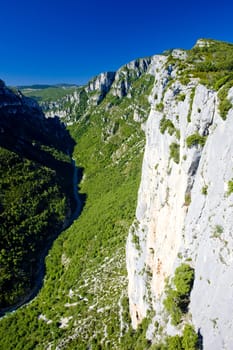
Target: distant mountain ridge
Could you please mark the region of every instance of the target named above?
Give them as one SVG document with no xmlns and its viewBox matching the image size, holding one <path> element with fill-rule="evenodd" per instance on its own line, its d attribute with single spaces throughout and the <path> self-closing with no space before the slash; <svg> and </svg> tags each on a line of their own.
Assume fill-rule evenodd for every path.
<svg viewBox="0 0 233 350">
<path fill-rule="evenodd" d="M 57 88 L 64 87 L 73 87 L 80 86 L 77 84 L 61 83 L 57 84 L 38 84 L 26 85 L 22 85 L 16 86 L 16 88 L 21 90 L 28 89 L 36 89 L 34 90 L 41 89 L 45 89 L 53 87 Z"/>
</svg>

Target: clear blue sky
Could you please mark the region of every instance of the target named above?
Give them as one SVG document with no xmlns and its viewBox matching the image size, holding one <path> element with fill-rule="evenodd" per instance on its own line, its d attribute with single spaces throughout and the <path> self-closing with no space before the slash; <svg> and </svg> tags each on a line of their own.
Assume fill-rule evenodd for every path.
<svg viewBox="0 0 233 350">
<path fill-rule="evenodd" d="M 220 1 L 214 0 L 179 1 L 151 0 L 75 0 L 0 0 L 0 28 L 1 32 L 0 49 L 0 77 L 9 85 L 16 85 L 36 83 L 84 83 L 90 78 L 104 71 L 113 71 L 133 59 L 159 53 L 166 49 L 179 47 L 188 49 L 192 47 L 197 39 L 201 37 L 233 42 L 233 27 L 232 23 L 233 4 L 231 0 Z"/>
</svg>

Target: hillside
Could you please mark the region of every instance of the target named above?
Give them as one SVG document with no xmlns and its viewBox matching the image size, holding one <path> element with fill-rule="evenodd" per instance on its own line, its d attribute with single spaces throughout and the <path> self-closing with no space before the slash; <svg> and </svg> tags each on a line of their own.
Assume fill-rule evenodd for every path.
<svg viewBox="0 0 233 350">
<path fill-rule="evenodd" d="M 153 350 L 232 349 L 231 297 L 232 207 L 232 144 L 231 131 L 232 127 L 233 45 L 212 40 L 200 39 L 192 50 L 171 50 L 163 54 L 136 60 L 122 67 L 116 72 L 102 73 L 87 84 L 63 96 L 39 101 L 47 116 L 58 115 L 65 124 L 76 144 L 73 155 L 76 162 L 83 170 L 83 178 L 80 184 L 81 193 L 86 195 L 85 205 L 79 218 L 57 238 L 46 258 L 46 274 L 43 287 L 36 298 L 30 304 L 3 318 L 0 322 L 0 347 L 4 349 L 148 349 Z"/>
</svg>

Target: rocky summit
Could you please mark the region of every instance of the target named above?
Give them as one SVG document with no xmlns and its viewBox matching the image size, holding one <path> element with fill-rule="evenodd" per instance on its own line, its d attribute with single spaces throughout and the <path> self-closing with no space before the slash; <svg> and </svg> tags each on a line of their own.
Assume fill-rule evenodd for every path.
<svg viewBox="0 0 233 350">
<path fill-rule="evenodd" d="M 13 118 L 18 105 L 34 110 L 40 121 L 34 120 L 34 125 L 44 125 L 56 115 L 66 126 L 76 144 L 73 155 L 77 165 L 83 169 L 83 177 L 79 188 L 85 199 L 82 215 L 56 239 L 46 259 L 46 272 L 43 286 L 37 296 L 28 304 L 0 320 L 0 346 L 4 349 L 79 349 L 194 350 L 231 350 L 233 346 L 232 296 L 233 292 L 232 276 L 233 228 L 232 208 L 233 204 L 233 166 L 232 162 L 233 144 L 232 138 L 233 128 L 233 44 L 200 38 L 191 50 L 173 49 L 161 54 L 133 61 L 114 72 L 103 73 L 91 80 L 87 85 L 70 88 L 60 87 L 59 93 L 44 89 L 21 89 L 27 96 L 36 98 L 47 118 L 38 113 L 38 105 L 18 92 L 13 96 L 2 83 L 0 87 L 0 112 L 8 103 Z M 0 116 L 2 130 L 7 116 L 4 111 Z M 9 137 L 0 143 L 3 148 Z M 10 150 L 17 153 L 18 145 Z"/>
</svg>

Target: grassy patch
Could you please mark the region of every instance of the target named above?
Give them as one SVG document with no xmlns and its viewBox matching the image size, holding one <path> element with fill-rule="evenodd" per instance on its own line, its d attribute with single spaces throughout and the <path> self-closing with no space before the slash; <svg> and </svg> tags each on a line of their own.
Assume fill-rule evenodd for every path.
<svg viewBox="0 0 233 350">
<path fill-rule="evenodd" d="M 38 85 L 38 88 L 31 88 L 29 87 L 21 89 L 22 93 L 26 96 L 36 99 L 38 102 L 42 100 L 45 101 L 55 101 L 61 99 L 61 98 L 70 94 L 79 89 L 78 87 L 72 86 L 51 86 L 43 88 L 40 88 Z"/>
</svg>

